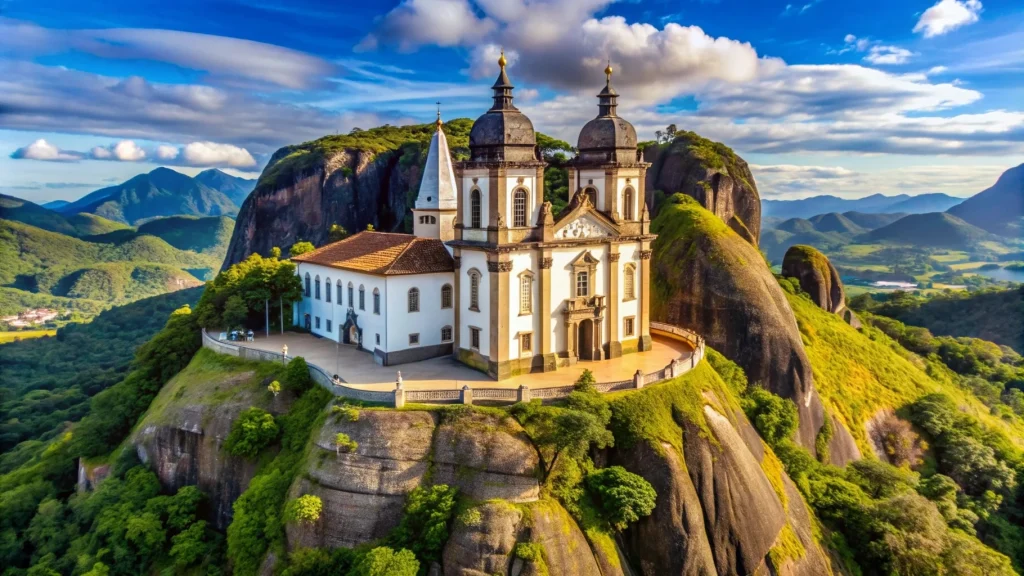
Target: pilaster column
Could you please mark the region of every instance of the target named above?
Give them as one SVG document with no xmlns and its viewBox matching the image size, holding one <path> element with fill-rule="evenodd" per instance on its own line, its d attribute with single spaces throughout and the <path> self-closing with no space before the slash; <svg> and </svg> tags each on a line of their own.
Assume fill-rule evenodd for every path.
<svg viewBox="0 0 1024 576">
<path fill-rule="evenodd" d="M 596 208 L 611 216 L 614 221 L 618 222 L 618 217 L 616 213 L 617 200 L 616 187 L 616 171 L 610 169 L 605 171 L 604 194 L 604 201 L 602 205 Z"/>
<path fill-rule="evenodd" d="M 495 378 L 500 380 L 508 377 L 510 372 L 509 365 L 509 305 L 509 280 L 508 273 L 512 268 L 512 261 L 487 261 L 489 275 L 490 297 L 490 324 L 489 328 L 490 352 L 490 361 L 489 372 Z"/>
<path fill-rule="evenodd" d="M 619 335 L 619 304 L 620 300 L 619 287 L 619 266 L 620 255 L 616 244 L 609 244 L 609 275 L 608 302 L 609 342 L 606 350 L 608 358 L 616 358 L 622 356 L 622 347 Z"/>
<path fill-rule="evenodd" d="M 639 350 L 643 351 L 652 349 L 652 342 L 650 334 L 650 314 L 649 310 L 650 302 L 650 264 L 652 253 L 650 247 L 650 243 L 646 241 L 642 243 L 640 254 L 640 275 L 641 279 L 639 308 L 640 322 L 640 327 Z"/>
<path fill-rule="evenodd" d="M 543 357 L 543 372 L 554 371 L 557 367 L 557 359 L 554 350 L 554 340 L 551 327 L 551 268 L 554 261 L 549 250 L 541 250 L 539 254 L 539 267 L 538 282 L 539 308 L 534 311 L 540 313 L 540 329 L 537 335 L 539 351 Z"/>
<path fill-rule="evenodd" d="M 462 307 L 461 296 L 461 248 L 455 247 L 453 250 L 454 270 L 453 279 L 453 302 L 454 314 L 453 337 L 453 354 L 457 359 L 460 347 L 462 349 L 461 332 L 461 311 Z M 460 202 L 460 212 L 461 210 L 461 200 Z"/>
</svg>

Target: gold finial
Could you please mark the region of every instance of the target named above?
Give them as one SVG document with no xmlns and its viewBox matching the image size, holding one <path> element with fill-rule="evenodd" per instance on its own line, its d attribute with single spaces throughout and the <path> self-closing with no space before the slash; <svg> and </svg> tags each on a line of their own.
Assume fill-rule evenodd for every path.
<svg viewBox="0 0 1024 576">
<path fill-rule="evenodd" d="M 504 69 L 507 63 L 507 61 L 504 54 L 503 48 L 502 47 L 500 56 L 498 61 L 499 65 L 502 69 Z"/>
<path fill-rule="evenodd" d="M 440 103 L 441 105 L 440 101 L 436 102 L 437 106 L 437 114 L 436 125 L 438 129 L 440 129 L 442 125 L 441 115 L 440 110 Z"/>
<path fill-rule="evenodd" d="M 607 66 L 604 71 L 606 75 L 609 79 L 613 72 L 613 69 L 610 63 L 610 59 L 609 58 L 607 65 Z"/>
</svg>

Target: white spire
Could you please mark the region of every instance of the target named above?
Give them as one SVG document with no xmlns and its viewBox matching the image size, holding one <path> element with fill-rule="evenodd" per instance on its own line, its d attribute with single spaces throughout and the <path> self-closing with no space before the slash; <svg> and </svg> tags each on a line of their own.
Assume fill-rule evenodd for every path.
<svg viewBox="0 0 1024 576">
<path fill-rule="evenodd" d="M 441 128 L 441 122 L 439 117 L 436 131 L 431 140 L 426 163 L 417 199 L 415 205 L 415 209 L 438 210 L 457 210 L 456 183 L 450 155 L 445 135 Z"/>
</svg>

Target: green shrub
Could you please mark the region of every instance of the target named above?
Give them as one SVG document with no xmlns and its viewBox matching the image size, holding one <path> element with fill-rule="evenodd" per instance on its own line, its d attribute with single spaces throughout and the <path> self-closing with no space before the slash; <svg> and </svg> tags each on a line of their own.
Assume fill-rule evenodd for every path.
<svg viewBox="0 0 1024 576">
<path fill-rule="evenodd" d="M 584 369 L 583 371 L 574 384 L 574 390 L 584 392 L 595 392 L 596 379 L 593 374 L 589 369 Z"/>
<path fill-rule="evenodd" d="M 291 359 L 287 365 L 284 377 L 284 384 L 287 389 L 300 394 L 312 387 L 314 383 L 309 373 L 309 367 L 303 357 L 299 356 Z"/>
<path fill-rule="evenodd" d="M 225 449 L 231 454 L 247 458 L 253 458 L 278 437 L 279 429 L 272 415 L 263 409 L 256 407 L 250 407 L 241 413 L 232 424 L 231 430 L 224 443 Z"/>
<path fill-rule="evenodd" d="M 789 401 L 760 388 L 752 388 L 742 402 L 744 410 L 755 427 L 768 444 L 773 446 L 784 440 L 792 437 L 798 425 L 798 413 L 795 405 Z"/>
<path fill-rule="evenodd" d="M 439 561 L 442 549 L 448 539 L 450 521 L 455 507 L 457 488 L 442 484 L 429 487 L 419 487 L 411 491 L 407 498 L 403 515 L 398 526 L 394 529 L 387 540 L 392 547 L 410 549 L 424 565 Z"/>
<path fill-rule="evenodd" d="M 347 453 L 354 452 L 358 447 L 358 443 L 354 441 L 345 433 L 340 432 L 335 435 L 335 445 L 336 451 L 339 455 L 343 451 Z"/>
<path fill-rule="evenodd" d="M 335 548 L 330 550 L 321 548 L 300 548 L 289 554 L 287 566 L 281 571 L 281 576 L 342 576 L 347 574 L 352 567 L 357 553 L 348 548 Z"/>
<path fill-rule="evenodd" d="M 396 551 L 388 547 L 378 547 L 371 550 L 362 558 L 356 564 L 348 576 L 414 576 L 418 574 L 420 565 L 412 551 L 401 549 Z"/>
<path fill-rule="evenodd" d="M 613 466 L 595 471 L 586 477 L 587 488 L 596 498 L 603 519 L 616 530 L 622 531 L 630 524 L 650 514 L 654 509 L 657 495 L 652 486 L 642 477 L 632 473 L 619 466 Z"/>
<path fill-rule="evenodd" d="M 299 241 L 290 246 L 289 253 L 291 257 L 298 256 L 315 250 L 315 246 L 311 243 L 307 241 Z"/>
<path fill-rule="evenodd" d="M 338 415 L 343 421 L 354 422 L 359 420 L 359 409 L 347 403 L 340 405 L 336 405 L 332 407 L 332 414 Z"/>
<path fill-rule="evenodd" d="M 316 495 L 305 494 L 293 500 L 289 503 L 286 515 L 289 521 L 296 522 L 309 525 L 315 523 L 319 520 L 323 507 L 321 499 Z"/>
</svg>

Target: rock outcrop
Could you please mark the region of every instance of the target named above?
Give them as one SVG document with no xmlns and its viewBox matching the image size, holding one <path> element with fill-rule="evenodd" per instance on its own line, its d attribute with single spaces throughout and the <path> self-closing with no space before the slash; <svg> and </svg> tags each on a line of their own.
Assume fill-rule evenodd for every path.
<svg viewBox="0 0 1024 576">
<path fill-rule="evenodd" d="M 164 387 L 152 405 L 158 409 L 151 409 L 130 439 L 140 459 L 154 470 L 165 490 L 172 492 L 183 486 L 194 485 L 209 497 L 210 522 L 219 529 L 226 529 L 232 519 L 232 505 L 249 484 L 257 470 L 257 462 L 228 454 L 222 447 L 231 429 L 232 423 L 243 410 L 255 405 L 263 408 L 276 415 L 287 412 L 293 398 L 287 391 L 274 398 L 266 390 L 266 384 L 252 372 L 235 373 L 227 377 L 212 370 L 204 379 L 185 381 L 179 377 Z"/>
<path fill-rule="evenodd" d="M 289 547 L 352 547 L 386 536 L 399 522 L 407 492 L 425 484 L 429 471 L 433 483 L 457 486 L 463 496 L 476 500 L 500 499 L 511 502 L 531 502 L 540 497 L 537 477 L 538 455 L 521 427 L 510 417 L 501 417 L 472 412 L 438 422 L 436 414 L 416 411 L 361 411 L 358 421 L 349 421 L 332 414 L 319 431 L 313 451 L 306 460 L 306 468 L 291 487 L 291 495 L 312 494 L 322 498 L 323 510 L 320 521 L 311 526 L 292 524 L 288 526 Z M 337 453 L 333 442 L 340 431 L 359 444 L 353 453 Z"/>
<path fill-rule="evenodd" d="M 750 380 L 795 403 L 799 409 L 800 423 L 797 441 L 813 452 L 816 435 L 824 422 L 825 414 L 814 386 L 811 369 L 792 310 L 783 291 L 755 246 L 747 242 L 689 196 L 677 194 L 666 200 L 651 228 L 659 236 L 653 245 L 651 318 L 691 329 L 704 336 L 708 344 L 742 367 Z"/>
<path fill-rule="evenodd" d="M 644 159 L 652 164 L 645 181 L 648 208 L 655 214 L 654 200 L 656 191 L 661 191 L 669 195 L 679 192 L 689 195 L 698 201 L 702 206 L 718 216 L 742 237 L 757 247 L 761 229 L 761 207 L 759 195 L 752 175 L 746 162 L 725 145 L 705 139 L 695 133 L 678 133 L 672 143 L 648 146 L 644 150 Z"/>
<path fill-rule="evenodd" d="M 808 294 L 817 306 L 829 312 L 837 314 L 854 327 L 860 327 L 860 322 L 854 313 L 846 307 L 845 292 L 839 273 L 824 254 L 811 246 L 801 245 L 794 245 L 787 250 L 782 265 L 782 276 L 797 278 L 801 289 Z"/>
</svg>

